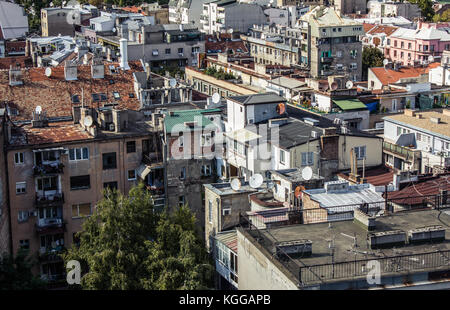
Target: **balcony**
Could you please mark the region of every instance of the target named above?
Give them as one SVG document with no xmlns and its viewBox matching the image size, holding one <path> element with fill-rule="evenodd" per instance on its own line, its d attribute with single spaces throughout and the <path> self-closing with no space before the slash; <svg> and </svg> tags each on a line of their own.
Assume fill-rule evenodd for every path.
<svg viewBox="0 0 450 310">
<path fill-rule="evenodd" d="M 53 233 L 56 231 L 64 232 L 64 223 L 62 219 L 63 218 L 46 218 L 42 219 L 38 219 L 36 226 L 37 233 L 41 234 L 46 233 Z"/>
<path fill-rule="evenodd" d="M 37 207 L 55 206 L 62 205 L 64 202 L 64 194 L 62 193 L 47 194 L 43 193 L 45 194 L 36 194 L 35 202 Z"/>
<path fill-rule="evenodd" d="M 60 255 L 66 251 L 65 247 L 61 245 L 60 245 L 53 248 L 49 247 L 42 247 L 40 248 L 38 257 L 40 262 L 53 262 L 62 261 L 62 259 Z"/>
<path fill-rule="evenodd" d="M 324 63 L 331 63 L 333 60 L 333 58 L 331 57 L 321 57 L 321 62 Z"/>
<path fill-rule="evenodd" d="M 406 147 L 401 146 L 391 143 L 385 141 L 384 143 L 383 141 L 383 152 L 387 152 L 397 156 L 409 162 L 413 162 L 415 158 L 419 158 L 420 156 L 420 151 L 418 150 L 412 150 Z"/>
<path fill-rule="evenodd" d="M 33 168 L 34 172 L 34 176 L 39 176 L 55 174 L 62 174 L 63 172 L 64 165 L 58 161 L 54 161 L 54 162 L 43 163 L 35 166 Z"/>
</svg>

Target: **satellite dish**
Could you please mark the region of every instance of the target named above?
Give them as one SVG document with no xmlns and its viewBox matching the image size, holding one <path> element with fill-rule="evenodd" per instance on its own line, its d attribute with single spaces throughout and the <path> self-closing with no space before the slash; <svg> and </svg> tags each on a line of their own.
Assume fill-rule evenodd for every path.
<svg viewBox="0 0 450 310">
<path fill-rule="evenodd" d="M 92 117 L 88 115 L 88 116 L 85 117 L 83 122 L 86 127 L 88 127 L 92 126 L 93 122 L 93 121 Z"/>
<path fill-rule="evenodd" d="M 218 93 L 214 93 L 212 96 L 212 101 L 214 104 L 218 104 L 220 102 L 221 98 L 219 94 Z"/>
<path fill-rule="evenodd" d="M 384 59 L 383 61 L 383 65 L 386 66 L 389 62 L 389 60 L 388 59 Z"/>
<path fill-rule="evenodd" d="M 302 173 L 302 178 L 305 180 L 310 180 L 312 178 L 313 172 L 311 168 L 311 167 L 308 166 L 308 167 L 303 168 Z"/>
<path fill-rule="evenodd" d="M 317 106 L 317 102 L 311 102 L 311 106 L 316 107 Z"/>
<path fill-rule="evenodd" d="M 231 181 L 231 183 L 230 184 L 232 189 L 236 191 L 239 191 L 241 187 L 241 183 L 239 179 L 235 178 Z"/>
<path fill-rule="evenodd" d="M 169 83 L 170 87 L 175 87 L 177 83 L 176 79 L 173 79 L 173 78 L 169 80 Z"/>
<path fill-rule="evenodd" d="M 286 109 L 285 104 L 281 103 L 277 105 L 276 109 L 277 113 L 281 115 L 285 113 Z"/>
<path fill-rule="evenodd" d="M 48 66 L 45 70 L 45 74 L 47 77 L 51 77 L 52 71 L 53 70 L 49 67 Z"/>
<path fill-rule="evenodd" d="M 260 174 L 255 174 L 250 177 L 249 184 L 252 188 L 258 188 L 263 184 L 264 180 L 263 176 Z"/>
<path fill-rule="evenodd" d="M 346 82 L 346 88 L 349 89 L 353 88 L 353 84 L 354 85 L 352 81 L 350 80 Z"/>
<path fill-rule="evenodd" d="M 35 110 L 36 113 L 39 114 L 42 112 L 42 107 L 41 106 L 37 106 Z"/>
<path fill-rule="evenodd" d="M 228 32 L 230 34 L 231 34 L 235 31 L 233 29 L 229 29 Z"/>
<path fill-rule="evenodd" d="M 112 30 L 114 33 L 118 30 L 114 27 Z"/>
<path fill-rule="evenodd" d="M 406 87 L 406 91 L 409 92 L 411 92 L 412 88 L 411 85 L 407 85 Z"/>
<path fill-rule="evenodd" d="M 431 54 L 428 58 L 428 62 L 430 63 L 434 62 L 434 58 Z"/>
<path fill-rule="evenodd" d="M 337 89 L 338 88 L 338 84 L 335 82 L 333 82 L 330 86 L 331 90 L 333 90 L 333 91 Z"/>
</svg>

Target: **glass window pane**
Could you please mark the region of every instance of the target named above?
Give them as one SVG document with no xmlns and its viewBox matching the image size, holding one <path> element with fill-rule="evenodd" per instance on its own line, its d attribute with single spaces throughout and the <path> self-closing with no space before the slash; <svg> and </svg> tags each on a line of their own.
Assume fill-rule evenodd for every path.
<svg viewBox="0 0 450 310">
<path fill-rule="evenodd" d="M 69 160 L 75 160 L 75 154 L 74 149 L 70 149 L 69 152 Z"/>
<path fill-rule="evenodd" d="M 77 160 L 81 160 L 82 156 L 81 158 L 81 149 L 77 148 L 76 151 L 76 158 Z"/>
<path fill-rule="evenodd" d="M 83 159 L 89 159 L 89 150 L 90 149 L 86 148 L 81 149 L 83 150 Z"/>
<path fill-rule="evenodd" d="M 85 216 L 90 215 L 91 211 L 90 213 L 90 204 L 80 204 L 79 207 L 79 216 Z"/>
</svg>

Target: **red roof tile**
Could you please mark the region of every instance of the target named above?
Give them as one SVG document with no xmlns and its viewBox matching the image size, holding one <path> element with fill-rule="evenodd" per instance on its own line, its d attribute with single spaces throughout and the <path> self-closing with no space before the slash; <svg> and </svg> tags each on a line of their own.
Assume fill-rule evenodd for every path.
<svg viewBox="0 0 450 310">
<path fill-rule="evenodd" d="M 383 85 L 387 85 L 392 83 L 396 83 L 398 81 L 403 78 L 419 77 L 420 75 L 427 74 L 429 70 L 437 67 L 441 64 L 438 62 L 434 63 L 430 64 L 426 67 L 403 67 L 396 71 L 392 69 L 385 69 L 384 67 L 380 67 L 370 68 L 375 75 Z"/>
<path fill-rule="evenodd" d="M 209 35 L 205 36 L 205 49 L 206 53 L 209 50 L 213 52 L 220 50 L 224 52 L 228 49 L 230 49 L 234 51 L 234 53 L 248 53 L 248 50 L 245 44 L 242 40 L 236 41 L 231 41 L 231 34 L 222 34 L 221 33 L 220 38 L 221 41 L 217 41 L 217 37 L 212 35 Z M 214 40 L 216 41 L 209 41 L 209 39 Z M 240 49 L 240 51 L 236 50 Z"/>
<path fill-rule="evenodd" d="M 10 57 L 0 58 L 0 69 L 4 70 L 7 69 L 8 71 L 11 65 L 16 66 L 18 63 L 22 69 L 23 68 L 28 67 L 32 65 L 32 61 L 31 57 L 23 56 L 14 56 Z"/>
<path fill-rule="evenodd" d="M 104 103 L 118 102 L 117 108 L 122 109 L 138 110 L 140 107 L 140 103 L 136 96 L 130 99 L 129 94 L 134 93 L 133 72 L 144 71 L 139 61 L 129 63 L 131 69 L 126 71 L 121 70 L 116 74 L 111 74 L 109 67 L 111 64 L 117 67 L 120 65 L 109 63 L 105 64 L 105 79 L 95 79 L 91 78 L 91 65 L 82 65 L 78 66 L 78 80 L 72 81 L 66 81 L 64 77 L 64 66 L 53 67 L 51 77 L 45 76 L 45 68 L 36 68 L 22 69 L 23 81 L 24 85 L 14 86 L 9 86 L 9 74 L 8 70 L 0 70 L 0 105 L 6 102 L 9 106 L 17 109 L 20 115 L 12 117 L 13 120 L 30 120 L 34 111 L 36 106 L 40 105 L 49 118 L 53 117 L 72 116 L 72 95 L 79 95 L 80 102 L 83 94 L 85 106 L 97 108 L 103 106 Z M 96 94 L 103 93 L 107 95 L 107 102 L 94 102 L 92 96 L 95 92 Z M 113 94 L 116 91 L 120 93 L 120 99 L 115 100 Z M 114 83 L 110 84 L 111 79 Z"/>
<path fill-rule="evenodd" d="M 365 33 L 366 33 L 377 25 L 374 24 L 366 23 L 363 23 L 363 28 Z"/>
<path fill-rule="evenodd" d="M 366 31 L 366 33 L 371 34 L 384 33 L 389 36 L 390 35 L 395 32 L 398 28 L 398 27 L 389 26 L 383 25 L 375 25 L 375 27 L 373 27 L 368 31 Z"/>
</svg>

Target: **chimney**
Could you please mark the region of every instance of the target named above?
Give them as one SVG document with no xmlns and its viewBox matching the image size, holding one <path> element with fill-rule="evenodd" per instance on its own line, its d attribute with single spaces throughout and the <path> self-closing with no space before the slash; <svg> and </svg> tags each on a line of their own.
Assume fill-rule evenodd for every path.
<svg viewBox="0 0 450 310">
<path fill-rule="evenodd" d="M 48 120 L 45 112 L 38 112 L 36 111 L 31 114 L 33 115 L 32 126 L 34 128 L 40 128 L 47 127 L 48 125 Z"/>
<path fill-rule="evenodd" d="M 441 123 L 441 119 L 436 117 L 432 117 L 431 116 L 430 121 L 436 124 L 440 124 Z"/>
<path fill-rule="evenodd" d="M 93 58 L 91 66 L 91 75 L 93 79 L 103 79 L 104 77 L 105 70 L 104 65 L 102 60 L 98 58 Z"/>
<path fill-rule="evenodd" d="M 411 109 L 405 109 L 404 111 L 404 115 L 412 117 L 416 116 L 415 115 L 415 111 Z"/>
<path fill-rule="evenodd" d="M 20 68 L 21 67 L 16 67 L 11 65 L 10 67 L 9 74 L 9 85 L 12 86 L 23 85 L 22 76 L 22 72 Z"/>
<path fill-rule="evenodd" d="M 65 80 L 69 81 L 76 80 L 77 80 L 77 65 L 69 61 L 66 61 L 65 64 L 64 68 L 64 72 Z"/>
<path fill-rule="evenodd" d="M 120 67 L 124 70 L 129 70 L 130 68 L 128 64 L 128 58 L 127 51 L 128 47 L 127 46 L 128 40 L 123 38 L 121 39 L 120 40 L 120 53 L 121 57 L 120 62 Z"/>
</svg>

